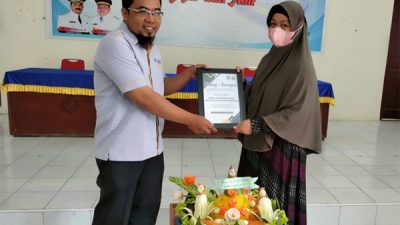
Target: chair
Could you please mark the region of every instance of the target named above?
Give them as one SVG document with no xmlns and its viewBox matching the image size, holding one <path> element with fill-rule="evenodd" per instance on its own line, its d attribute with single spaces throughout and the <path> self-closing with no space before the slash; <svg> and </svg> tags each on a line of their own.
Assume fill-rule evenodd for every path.
<svg viewBox="0 0 400 225">
<path fill-rule="evenodd" d="M 190 68 L 188 67 L 192 66 L 192 64 L 178 64 L 177 67 L 176 75 L 177 75 L 187 68 Z"/>
<path fill-rule="evenodd" d="M 257 68 L 255 67 L 245 67 L 244 69 L 243 67 L 243 71 L 242 74 L 246 77 L 251 77 L 251 78 L 253 77 L 255 73 Z"/>
<path fill-rule="evenodd" d="M 81 70 L 85 70 L 85 64 L 83 60 L 81 59 L 76 59 L 64 58 L 66 59 L 62 59 L 61 64 L 61 69 L 70 69 Z"/>
</svg>

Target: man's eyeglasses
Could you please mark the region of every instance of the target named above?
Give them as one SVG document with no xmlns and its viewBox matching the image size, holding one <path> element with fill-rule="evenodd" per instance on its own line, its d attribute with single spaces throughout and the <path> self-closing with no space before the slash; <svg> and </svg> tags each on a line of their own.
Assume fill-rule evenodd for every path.
<svg viewBox="0 0 400 225">
<path fill-rule="evenodd" d="M 143 8 L 140 9 L 128 8 L 128 10 L 132 11 L 139 14 L 139 15 L 144 16 L 151 17 L 149 16 L 160 17 L 164 14 L 162 11 L 158 10 L 151 11 Z"/>
</svg>

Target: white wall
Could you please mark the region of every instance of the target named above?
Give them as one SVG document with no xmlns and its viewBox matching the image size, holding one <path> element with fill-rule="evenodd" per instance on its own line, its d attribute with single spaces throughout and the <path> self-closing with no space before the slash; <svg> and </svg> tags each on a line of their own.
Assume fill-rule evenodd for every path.
<svg viewBox="0 0 400 225">
<path fill-rule="evenodd" d="M 380 105 L 393 7 L 394 0 L 377 1 L 373 0 L 327 0 L 326 26 L 325 31 L 324 48 L 322 53 L 313 53 L 314 63 L 316 68 L 318 79 L 332 83 L 337 105 L 330 108 L 330 119 L 357 120 L 379 120 Z M 17 0 L 15 1 L 4 1 L 0 11 L 0 77 L 1 81 L 6 71 L 29 67 L 36 67 L 59 68 L 61 59 L 67 57 L 81 58 L 85 60 L 88 69 L 93 69 L 92 61 L 98 42 L 94 40 L 53 39 L 46 36 L 46 29 L 45 0 Z M 175 72 L 176 65 L 180 63 L 206 63 L 211 67 L 256 66 L 266 51 L 253 51 L 199 48 L 160 46 L 163 54 L 165 72 Z M 0 109 L 0 113 L 7 113 L 6 94 L 2 92 L 2 105 Z"/>
</svg>

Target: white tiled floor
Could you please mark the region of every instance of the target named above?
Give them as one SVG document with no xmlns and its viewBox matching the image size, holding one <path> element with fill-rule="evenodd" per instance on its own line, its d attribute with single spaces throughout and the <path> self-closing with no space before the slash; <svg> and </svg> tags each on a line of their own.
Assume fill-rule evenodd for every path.
<svg viewBox="0 0 400 225">
<path fill-rule="evenodd" d="M 323 143 L 323 153 L 319 155 L 309 155 L 307 165 L 307 182 L 308 220 L 311 225 L 396 225 L 400 224 L 400 122 L 392 121 L 330 121 L 327 139 Z M 93 138 L 39 137 L 14 137 L 9 135 L 8 120 L 7 115 L 0 115 L 0 224 L 27 225 L 89 225 L 93 214 L 93 208 L 98 201 L 99 190 L 95 183 L 97 172 L 93 155 Z M 168 225 L 168 207 L 172 199 L 171 194 L 177 188 L 168 181 L 168 176 L 181 176 L 193 174 L 198 176 L 197 180 L 209 185 L 212 178 L 224 178 L 230 165 L 237 166 L 240 153 L 240 144 L 236 140 L 224 139 L 165 139 L 165 162 L 166 166 L 164 179 L 162 204 L 157 225 Z"/>
</svg>

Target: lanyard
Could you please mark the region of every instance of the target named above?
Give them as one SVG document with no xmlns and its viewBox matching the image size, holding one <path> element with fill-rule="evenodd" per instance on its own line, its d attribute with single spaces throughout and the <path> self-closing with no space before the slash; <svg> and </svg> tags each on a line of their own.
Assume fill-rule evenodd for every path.
<svg viewBox="0 0 400 225">
<path fill-rule="evenodd" d="M 147 50 L 146 48 L 147 54 L 147 58 L 149 69 L 149 78 L 151 87 L 154 91 L 154 88 L 152 76 L 151 64 L 150 57 L 151 50 L 151 46 L 147 46 Z M 157 141 L 157 151 L 159 148 L 159 138 L 160 134 L 159 129 L 159 118 L 160 117 L 156 116 L 156 125 Z"/>
</svg>

